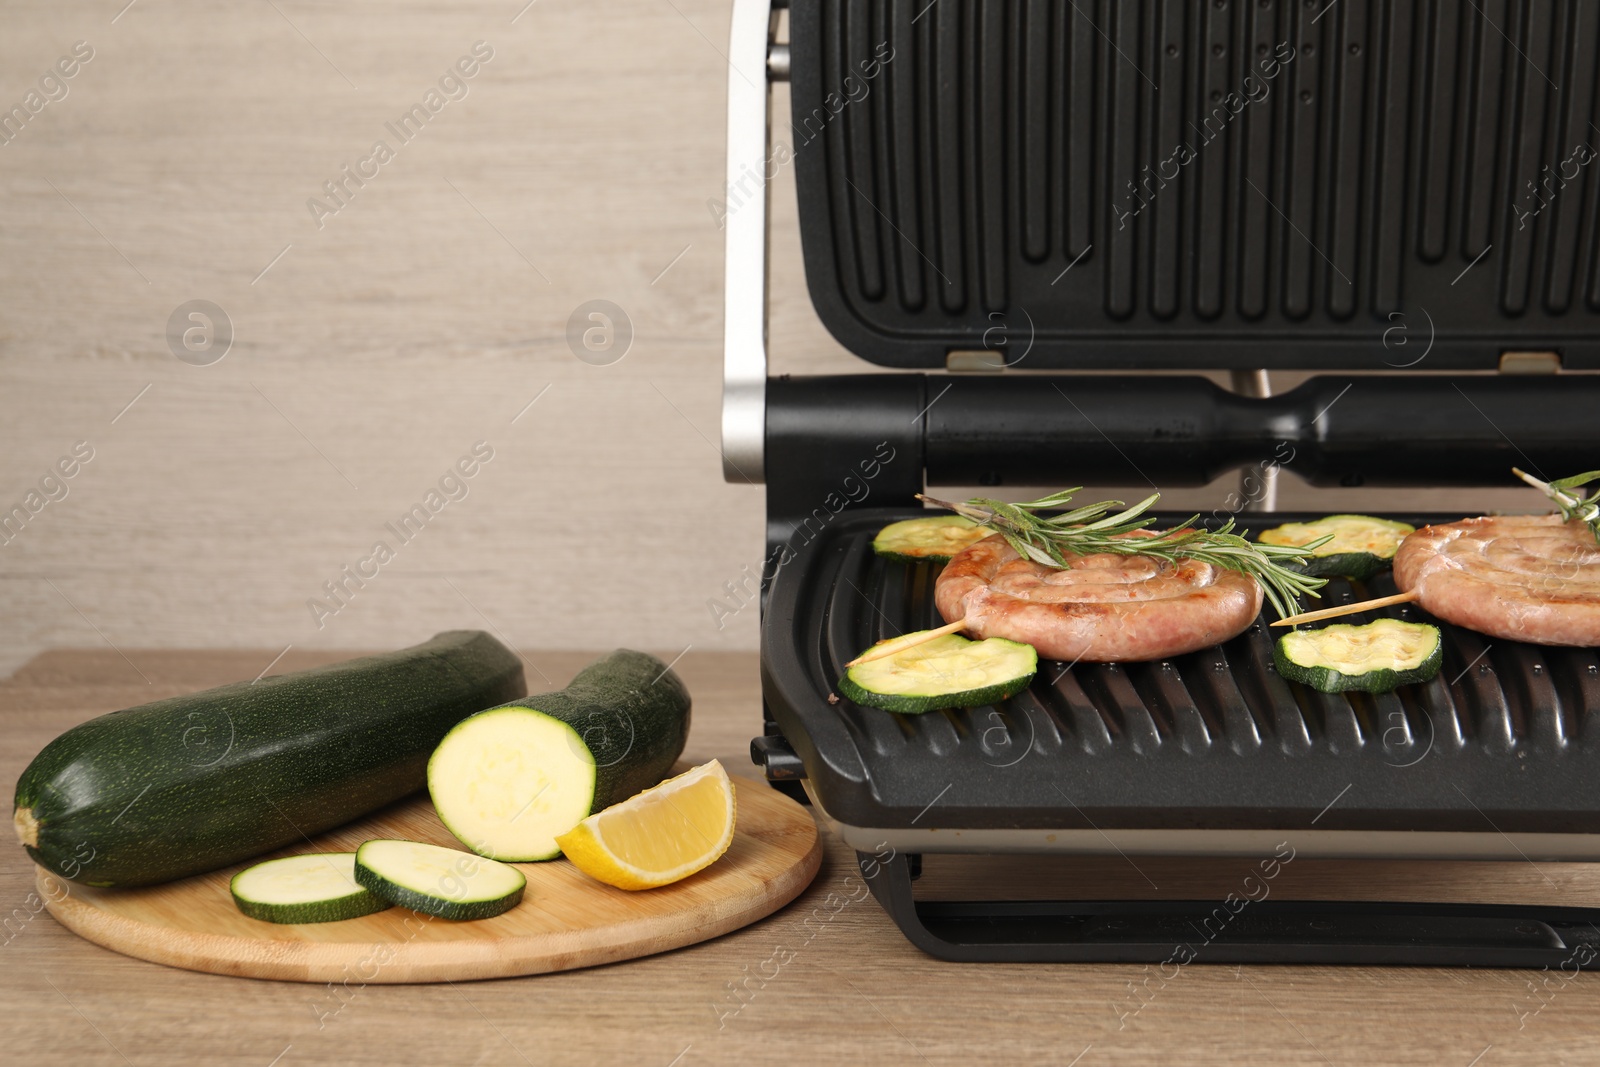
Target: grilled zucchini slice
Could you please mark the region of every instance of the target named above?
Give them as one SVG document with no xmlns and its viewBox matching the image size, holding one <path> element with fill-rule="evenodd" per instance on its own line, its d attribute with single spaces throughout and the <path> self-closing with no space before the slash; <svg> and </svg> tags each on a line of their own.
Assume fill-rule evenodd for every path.
<svg viewBox="0 0 1600 1067">
<path fill-rule="evenodd" d="M 1276 641 L 1274 659 L 1279 675 L 1325 693 L 1349 691 L 1385 693 L 1404 685 L 1429 681 L 1439 673 L 1442 665 L 1441 631 L 1433 625 L 1384 618 L 1362 625 L 1338 624 L 1312 630 L 1295 630 Z"/>
<path fill-rule="evenodd" d="M 1000 638 L 990 638 L 975 642 L 956 634 L 949 634 L 898 653 L 849 668 L 838 683 L 838 693 L 857 704 L 901 713 L 918 714 L 938 709 L 975 707 L 998 703 L 1027 687 L 1037 670 L 1037 653 L 1032 646 Z"/>
<path fill-rule="evenodd" d="M 895 522 L 881 529 L 872 543 L 875 553 L 892 561 L 912 563 L 929 562 L 945 563 L 966 547 L 995 532 L 959 515 L 938 515 Z"/>
<path fill-rule="evenodd" d="M 1343 577 L 1355 580 L 1366 580 L 1390 567 L 1400 544 L 1415 528 L 1409 524 L 1363 515 L 1340 514 L 1330 516 L 1308 523 L 1290 523 L 1264 531 L 1256 538 L 1260 543 L 1297 547 L 1309 545 L 1323 538 L 1329 539 L 1311 551 L 1313 555 L 1299 562 L 1299 568 L 1315 577 Z"/>
</svg>

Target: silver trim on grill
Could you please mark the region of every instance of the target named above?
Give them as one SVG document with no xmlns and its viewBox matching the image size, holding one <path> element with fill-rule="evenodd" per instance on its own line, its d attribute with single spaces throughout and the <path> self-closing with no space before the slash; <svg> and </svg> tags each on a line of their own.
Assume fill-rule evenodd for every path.
<svg viewBox="0 0 1600 1067">
<path fill-rule="evenodd" d="M 730 482 L 762 483 L 764 477 L 765 395 L 767 372 L 767 313 L 768 237 L 767 168 L 770 109 L 769 51 L 776 22 L 772 0 L 736 0 L 732 15 L 729 47 L 727 165 L 723 222 L 725 229 L 725 273 L 724 382 L 721 431 L 724 479 Z"/>
</svg>

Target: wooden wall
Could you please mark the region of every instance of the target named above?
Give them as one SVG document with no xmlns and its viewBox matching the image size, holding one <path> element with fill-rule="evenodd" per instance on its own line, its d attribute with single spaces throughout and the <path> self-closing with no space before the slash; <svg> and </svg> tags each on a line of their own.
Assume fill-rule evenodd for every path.
<svg viewBox="0 0 1600 1067">
<path fill-rule="evenodd" d="M 554 0 L 235 3 L 218 0 L 8 0 L 0 5 L 0 107 L 46 101 L 0 150 L 0 511 L 53 496 L 0 549 L 0 671 L 51 645 L 115 646 L 137 671 L 140 647 L 348 648 L 402 645 L 454 626 L 489 627 L 521 647 L 752 648 L 756 643 L 754 608 L 717 624 L 707 602 L 761 557 L 761 491 L 722 483 L 719 456 L 721 234 L 706 203 L 721 189 L 728 0 Z M 773 344 L 776 370 L 846 369 L 856 365 L 820 328 L 806 303 L 793 224 L 792 174 L 775 181 Z M 567 344 L 568 316 L 594 298 L 623 307 L 635 333 L 626 357 L 606 366 L 579 361 Z M 231 350 L 205 366 L 176 359 L 167 340 L 168 317 L 194 299 L 216 303 L 233 325 Z M 407 543 L 386 531 L 481 441 L 494 452 Z M 440 107 L 408 142 L 387 129 L 433 89 Z M 323 590 L 347 565 L 374 574 L 337 605 Z M 94 454 L 71 478 L 39 484 L 79 441 Z M 370 175 L 338 204 L 322 188 L 347 166 Z M 464 82 L 440 82 L 477 44 L 482 59 Z M 1173 499 L 1210 508 L 1232 482 Z M 51 74 L 80 40 L 93 58 Z M 394 558 L 365 563 L 383 540 Z M 372 159 L 379 139 L 393 158 Z"/>
</svg>

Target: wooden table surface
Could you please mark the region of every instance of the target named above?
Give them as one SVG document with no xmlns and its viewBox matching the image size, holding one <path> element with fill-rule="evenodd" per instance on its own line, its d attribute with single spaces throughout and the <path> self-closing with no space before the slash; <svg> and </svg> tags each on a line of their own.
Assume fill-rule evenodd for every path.
<svg viewBox="0 0 1600 1067">
<path fill-rule="evenodd" d="M 330 987 L 215 977 L 130 960 L 78 939 L 44 914 L 31 916 L 32 869 L 20 849 L 7 849 L 0 865 L 0 910 L 12 916 L 0 933 L 0 994 L 7 1009 L 2 1060 L 13 1063 L 298 1065 L 303 1064 L 464 1065 L 908 1062 L 962 1064 L 994 1060 L 1077 1065 L 1170 1063 L 1499 1065 L 1600 1062 L 1600 973 L 1568 979 L 1534 972 L 1305 967 L 1188 965 L 1164 983 L 1152 970 L 1130 965 L 958 965 L 931 960 L 912 947 L 861 888 L 847 849 L 829 835 L 827 858 L 814 886 L 789 908 L 746 930 L 666 955 L 571 973 L 455 985 Z M 254 675 L 275 651 L 151 651 L 123 648 L 149 684 L 115 651 L 56 651 L 34 659 L 0 686 L 0 780 L 10 787 L 34 753 L 55 734 L 94 714 Z M 1274 895 L 1335 897 L 1384 892 L 1412 899 L 1600 902 L 1600 874 L 1581 865 L 1325 863 L 1301 860 L 1282 870 Z M 1248 862 L 1092 861 L 1053 866 L 1047 879 L 1012 862 L 982 871 L 970 861 L 929 865 L 925 884 L 955 892 L 1000 873 L 1010 894 L 1123 895 L 1221 895 L 1247 872 Z M 747 741 L 759 722 L 759 688 L 754 654 L 690 652 L 678 665 L 697 703 L 686 759 L 720 758 L 735 772 L 749 773 Z M 527 657 L 559 684 L 590 658 L 583 654 L 529 652 Z M 293 669 L 339 657 L 290 654 L 276 669 Z"/>
</svg>

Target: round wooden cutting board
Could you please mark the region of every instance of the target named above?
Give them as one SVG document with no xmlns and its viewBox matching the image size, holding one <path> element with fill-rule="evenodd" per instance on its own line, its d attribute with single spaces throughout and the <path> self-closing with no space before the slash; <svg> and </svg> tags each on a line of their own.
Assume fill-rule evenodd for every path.
<svg viewBox="0 0 1600 1067">
<path fill-rule="evenodd" d="M 397 908 L 355 919 L 321 924 L 279 925 L 251 919 L 238 912 L 229 893 L 230 880 L 243 864 L 177 882 L 140 889 L 97 889 L 65 881 L 38 868 L 38 889 L 56 920 L 86 939 L 129 956 L 191 970 L 246 977 L 310 982 L 403 983 L 484 979 L 566 970 L 657 953 L 716 937 L 773 913 L 798 895 L 818 872 L 823 852 L 812 817 L 803 807 L 763 784 L 735 776 L 737 824 L 731 849 L 709 868 L 673 885 L 633 893 L 592 881 L 565 860 L 517 865 L 529 879 L 523 902 L 510 912 L 487 920 L 454 923 Z M 436 816 L 428 799 L 420 796 L 281 852 L 352 851 L 364 840 L 380 837 L 409 839 L 462 848 Z"/>
</svg>

